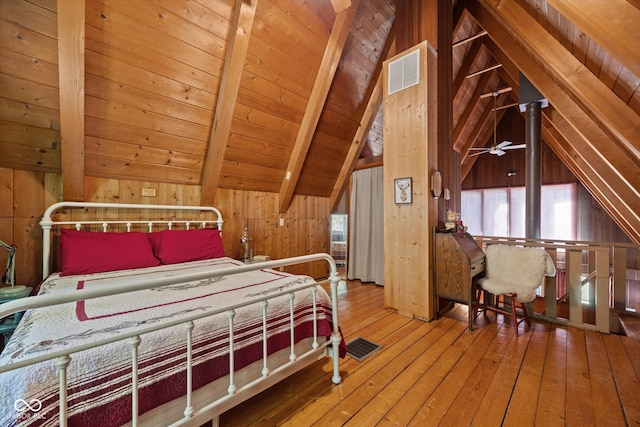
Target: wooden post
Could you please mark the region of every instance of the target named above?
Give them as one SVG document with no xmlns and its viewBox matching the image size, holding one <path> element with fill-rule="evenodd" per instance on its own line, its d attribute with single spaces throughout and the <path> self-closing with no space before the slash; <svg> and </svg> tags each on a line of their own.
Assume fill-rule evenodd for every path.
<svg viewBox="0 0 640 427">
<path fill-rule="evenodd" d="M 385 62 L 383 80 L 385 157 L 384 162 L 384 269 L 385 305 L 396 310 L 401 314 L 424 319 L 432 319 L 434 315 L 433 279 L 432 230 L 437 223 L 437 200 L 433 198 L 430 191 L 431 177 L 437 163 L 436 112 L 436 52 L 427 42 L 423 42 Z M 418 83 L 389 95 L 389 69 L 392 62 L 412 55 L 416 50 L 419 54 Z M 396 204 L 396 182 L 397 178 L 409 178 L 411 182 L 410 194 L 412 203 Z"/>
<path fill-rule="evenodd" d="M 566 256 L 566 279 L 570 295 L 570 322 L 577 325 L 583 324 L 582 307 L 582 251 L 580 250 L 568 249 Z"/>
<path fill-rule="evenodd" d="M 58 0 L 58 43 L 60 116 L 61 150 L 61 160 L 64 200 L 79 201 L 84 200 L 84 96 L 85 68 L 84 64 L 85 0 Z"/>
</svg>

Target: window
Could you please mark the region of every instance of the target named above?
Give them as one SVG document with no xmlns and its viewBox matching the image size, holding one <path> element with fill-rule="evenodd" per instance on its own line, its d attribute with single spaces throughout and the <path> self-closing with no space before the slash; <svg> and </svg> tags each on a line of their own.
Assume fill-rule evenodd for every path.
<svg viewBox="0 0 640 427">
<path fill-rule="evenodd" d="M 499 236 L 525 238 L 525 213 L 526 191 L 524 187 L 510 187 L 461 191 L 461 216 L 470 233 L 474 235 Z M 547 239 L 570 240 L 575 240 L 577 235 L 576 206 L 576 184 L 542 185 L 541 192 L 541 238 Z"/>
</svg>

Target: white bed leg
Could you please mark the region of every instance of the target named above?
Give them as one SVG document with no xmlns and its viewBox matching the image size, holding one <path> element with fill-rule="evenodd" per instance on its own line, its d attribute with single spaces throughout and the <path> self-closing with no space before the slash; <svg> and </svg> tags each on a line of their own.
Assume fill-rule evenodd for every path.
<svg viewBox="0 0 640 427">
<path fill-rule="evenodd" d="M 338 286 L 345 287 L 344 281 L 339 281 L 339 278 L 336 273 L 331 273 L 330 280 L 331 284 L 332 314 L 333 330 L 331 338 L 332 342 L 332 351 L 333 373 L 332 380 L 334 384 L 338 384 L 341 382 L 341 378 L 339 370 L 339 353 L 342 337 L 339 330 L 338 317 L 338 303 L 337 305 Z"/>
<path fill-rule="evenodd" d="M 187 386 L 186 395 L 187 399 L 186 406 L 184 412 L 185 418 L 192 418 L 194 411 L 192 404 L 192 359 L 193 355 L 192 346 L 192 333 L 194 326 L 194 321 L 190 321 L 183 324 L 187 334 L 187 358 L 186 362 Z"/>
<path fill-rule="evenodd" d="M 138 354 L 138 350 L 141 340 L 139 336 L 135 336 L 130 338 L 129 338 L 128 342 L 131 348 L 132 358 L 132 422 L 132 426 L 137 426 L 138 422 Z"/>
<path fill-rule="evenodd" d="M 230 395 L 235 394 L 236 390 L 236 386 L 234 380 L 234 372 L 235 368 L 234 363 L 234 323 L 235 311 L 230 309 L 227 313 L 229 321 L 229 383 L 228 392 Z"/>
<path fill-rule="evenodd" d="M 295 353 L 295 330 L 294 307 L 294 302 L 295 296 L 294 292 L 289 294 L 290 310 L 290 342 L 291 352 L 289 358 L 291 362 L 295 362 L 297 357 Z"/>
<path fill-rule="evenodd" d="M 317 349 L 318 347 L 318 343 L 317 338 L 318 334 L 317 327 L 318 320 L 317 319 L 317 287 L 312 287 L 314 288 L 311 288 L 312 293 L 313 311 L 313 338 L 314 340 L 312 345 L 313 349 Z"/>
<path fill-rule="evenodd" d="M 59 425 L 62 427 L 67 427 L 67 368 L 71 362 L 71 358 L 67 355 L 57 357 L 55 364 L 57 370 L 59 375 L 60 390 L 59 395 Z"/>
<path fill-rule="evenodd" d="M 268 349 L 267 345 L 268 341 L 268 330 L 267 313 L 268 301 L 266 300 L 261 302 L 262 311 L 263 327 L 263 366 L 262 373 L 263 377 L 269 376 L 268 359 Z"/>
</svg>

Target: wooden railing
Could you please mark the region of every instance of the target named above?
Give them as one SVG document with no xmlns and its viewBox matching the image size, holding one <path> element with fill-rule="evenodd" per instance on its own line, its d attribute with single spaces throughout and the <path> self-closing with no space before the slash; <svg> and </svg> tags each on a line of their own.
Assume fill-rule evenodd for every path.
<svg viewBox="0 0 640 427">
<path fill-rule="evenodd" d="M 628 251 L 633 251 L 637 257 L 640 252 L 640 245 L 620 243 L 612 243 L 512 238 L 489 236 L 473 236 L 483 248 L 490 244 L 503 244 L 544 248 L 550 254 L 556 265 L 558 273 L 556 277 L 547 277 L 541 288 L 540 297 L 532 304 L 533 317 L 590 330 L 606 333 L 611 332 L 610 309 L 620 312 L 626 311 L 627 286 L 627 269 Z"/>
</svg>

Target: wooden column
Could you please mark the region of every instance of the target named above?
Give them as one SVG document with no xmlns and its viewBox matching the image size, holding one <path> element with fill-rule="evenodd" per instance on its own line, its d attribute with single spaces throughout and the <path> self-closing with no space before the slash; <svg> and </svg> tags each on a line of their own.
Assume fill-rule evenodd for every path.
<svg viewBox="0 0 640 427">
<path fill-rule="evenodd" d="M 432 283 L 433 260 L 431 240 L 433 227 L 437 224 L 437 200 L 430 194 L 430 177 L 437 163 L 436 147 L 434 143 L 436 139 L 436 57 L 435 50 L 425 41 L 385 62 L 383 79 L 384 121 L 384 139 L 385 143 L 384 164 L 384 267 L 385 305 L 406 316 L 432 320 L 434 315 Z M 389 95 L 389 66 L 393 61 L 419 50 L 419 82 Z M 397 178 L 411 178 L 411 204 L 396 204 L 395 191 Z"/>
</svg>

